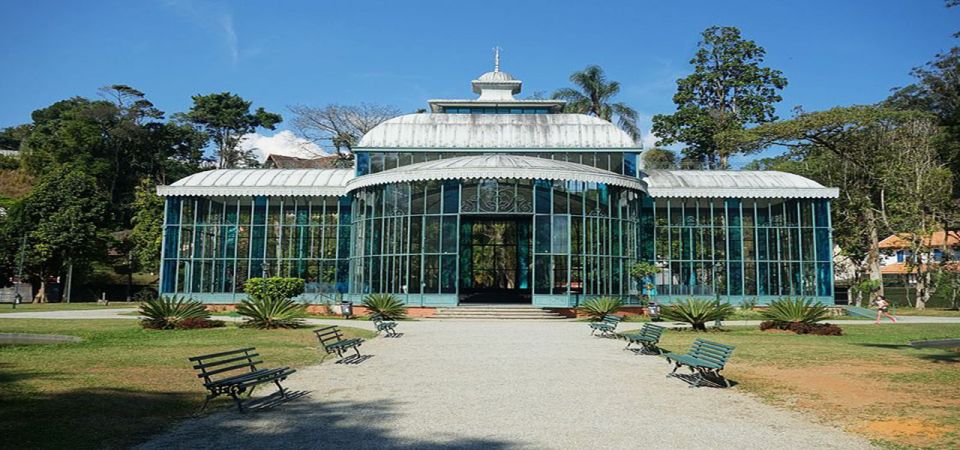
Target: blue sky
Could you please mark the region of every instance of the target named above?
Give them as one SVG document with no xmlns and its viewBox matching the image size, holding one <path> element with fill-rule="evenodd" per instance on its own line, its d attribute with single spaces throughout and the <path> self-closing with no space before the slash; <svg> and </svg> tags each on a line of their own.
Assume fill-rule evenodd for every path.
<svg viewBox="0 0 960 450">
<path fill-rule="evenodd" d="M 946 10 L 942 0 L 774 1 L 577 1 L 316 1 L 239 2 L 174 0 L 73 2 L 29 1 L 0 4 L 0 54 L 4 63 L 0 73 L 0 128 L 27 122 L 32 111 L 73 95 L 95 97 L 98 86 L 119 83 L 135 86 L 167 113 L 188 110 L 191 95 L 230 91 L 287 116 L 286 105 L 370 102 L 386 103 L 411 112 L 424 106 L 428 98 L 472 98 L 469 81 L 492 67 L 492 46 L 503 47 L 503 69 L 524 80 L 524 95 L 566 86 L 570 72 L 597 63 L 623 85 L 621 99 L 640 111 L 645 134 L 652 114 L 671 112 L 675 80 L 686 74 L 701 31 L 710 25 L 733 25 L 767 50 L 767 65 L 782 70 L 790 82 L 777 109 L 783 118 L 798 104 L 809 110 L 882 100 L 892 87 L 910 83 L 909 71 L 956 43 L 951 34 L 960 29 L 960 10 Z"/>
</svg>

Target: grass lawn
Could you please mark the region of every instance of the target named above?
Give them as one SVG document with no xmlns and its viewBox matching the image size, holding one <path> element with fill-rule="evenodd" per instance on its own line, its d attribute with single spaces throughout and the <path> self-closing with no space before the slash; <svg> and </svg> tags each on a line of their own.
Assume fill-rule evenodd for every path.
<svg viewBox="0 0 960 450">
<path fill-rule="evenodd" d="M 960 311 L 954 309 L 938 308 L 927 308 L 923 310 L 919 310 L 912 308 L 898 307 L 891 310 L 891 313 L 904 316 L 929 316 L 952 317 L 960 317 Z"/>
<path fill-rule="evenodd" d="M 756 394 L 765 401 L 813 413 L 824 421 L 864 435 L 887 448 L 960 448 L 960 349 L 916 349 L 906 345 L 912 340 L 947 338 L 960 338 L 960 324 L 841 325 L 845 335 L 841 337 L 800 335 L 762 332 L 752 327 L 731 328 L 727 331 L 700 333 L 689 331 L 667 331 L 660 344 L 669 351 L 685 351 L 697 336 L 737 346 L 725 372 L 730 379 L 737 382 L 737 388 Z M 624 327 L 624 331 L 639 327 Z"/>
<path fill-rule="evenodd" d="M 0 304 L 0 313 L 33 312 L 61 311 L 76 310 L 114 309 L 117 308 L 135 308 L 139 305 L 135 303 L 116 302 L 108 305 L 100 305 L 96 303 L 39 303 L 41 304 L 27 303 L 19 304 L 14 309 L 12 304 Z"/>
<path fill-rule="evenodd" d="M 198 330 L 161 331 L 141 329 L 136 321 L 113 320 L 66 321 L 62 320 L 0 319 L 0 332 L 62 334 L 80 336 L 85 342 L 73 344 L 0 346 L 0 448 L 109 448 L 128 447 L 162 430 L 197 410 L 206 394 L 187 361 L 188 357 L 247 346 L 258 347 L 266 367 L 285 366 L 297 367 L 317 363 L 322 359 L 314 336 L 309 329 L 264 331 L 232 327 Z M 344 334 L 371 338 L 373 332 L 343 327 Z M 210 403 L 212 408 L 233 407 L 232 400 L 225 398 Z"/>
</svg>

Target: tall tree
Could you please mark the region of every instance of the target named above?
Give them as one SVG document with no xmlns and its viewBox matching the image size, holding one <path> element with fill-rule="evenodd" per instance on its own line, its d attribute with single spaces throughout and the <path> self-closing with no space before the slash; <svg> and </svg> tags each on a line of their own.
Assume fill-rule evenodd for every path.
<svg viewBox="0 0 960 450">
<path fill-rule="evenodd" d="M 898 89 L 884 102 L 885 106 L 898 109 L 925 111 L 936 115 L 941 131 L 935 144 L 943 161 L 956 173 L 960 173 L 960 47 L 955 46 L 948 51 L 936 55 L 932 61 L 921 67 L 914 68 L 911 73 L 916 79 L 915 83 Z M 953 196 L 960 199 L 960 176 L 953 179 Z"/>
<path fill-rule="evenodd" d="M 735 148 L 751 151 L 772 146 L 785 146 L 791 151 L 781 161 L 768 167 L 805 175 L 826 185 L 840 187 L 840 196 L 833 204 L 833 223 L 835 241 L 857 269 L 857 279 L 881 281 L 879 241 L 883 235 L 904 232 L 913 237 L 920 237 L 934 229 L 931 224 L 951 214 L 952 208 L 942 200 L 945 194 L 948 199 L 951 174 L 943 168 L 931 145 L 935 130 L 930 124 L 931 115 L 912 111 L 900 111 L 870 106 L 855 106 L 801 114 L 789 120 L 766 124 L 748 130 L 732 133 L 724 138 L 739 144 Z"/>
<path fill-rule="evenodd" d="M 147 272 L 158 272 L 161 253 L 164 200 L 155 193 L 156 185 L 152 180 L 144 178 L 136 190 L 134 206 L 136 212 L 132 220 L 132 229 L 129 238 L 132 244 L 131 250 L 133 254 L 131 259 L 139 270 Z"/>
<path fill-rule="evenodd" d="M 3 232 L 7 237 L 7 241 L 20 241 L 20 237 L 25 236 L 25 269 L 41 285 L 34 302 L 46 302 L 48 280 L 65 275 L 68 266 L 73 265 L 80 274 L 93 262 L 105 258 L 108 236 L 104 227 L 110 220 L 109 199 L 94 178 L 77 167 L 61 166 L 43 176 L 33 191 L 10 210 Z"/>
<path fill-rule="evenodd" d="M 639 140 L 640 133 L 637 124 L 638 114 L 634 109 L 621 102 L 612 102 L 613 98 L 620 92 L 620 83 L 616 81 L 608 81 L 602 68 L 596 65 L 589 65 L 582 71 L 574 72 L 570 77 L 570 81 L 577 87 L 557 89 L 553 94 L 552 98 L 566 100 L 565 112 L 586 114 L 591 115 L 616 124 L 628 134 L 635 141 Z"/>
<path fill-rule="evenodd" d="M 349 165 L 353 157 L 352 150 L 362 136 L 384 121 L 398 116 L 402 113 L 394 106 L 366 103 L 362 103 L 358 105 L 344 105 L 332 104 L 320 108 L 301 105 L 294 105 L 287 108 L 297 116 L 293 120 L 293 124 L 300 136 L 317 144 L 322 148 L 333 148 L 344 164 Z"/>
<path fill-rule="evenodd" d="M 104 100 L 93 100 L 77 97 L 57 102 L 48 107 L 34 111 L 28 133 L 22 138 L 21 157 L 24 170 L 32 176 L 41 176 L 64 165 L 84 167 L 85 172 L 96 178 L 109 196 L 116 230 L 126 228 L 132 215 L 133 192 L 142 177 L 149 177 L 163 183 L 169 176 L 180 177 L 198 169 L 201 161 L 205 137 L 191 127 L 163 121 L 163 113 L 146 100 L 143 93 L 126 85 L 113 85 L 100 90 Z"/>
<path fill-rule="evenodd" d="M 690 62 L 694 67 L 694 73 L 677 81 L 677 91 L 673 98 L 678 110 L 673 115 L 657 115 L 653 117 L 653 132 L 661 138 L 658 144 L 665 145 L 681 142 L 687 146 L 682 150 L 687 158 L 700 161 L 705 168 L 729 169 L 729 159 L 736 150 L 732 143 L 724 142 L 722 138 L 730 131 L 742 129 L 748 125 L 765 123 L 776 120 L 774 105 L 782 99 L 779 93 L 788 83 L 780 71 L 762 66 L 766 51 L 753 41 L 743 39 L 738 28 L 713 26 L 704 31 L 695 56 Z"/>
<path fill-rule="evenodd" d="M 273 129 L 283 120 L 280 114 L 268 112 L 261 106 L 251 113 L 252 103 L 235 94 L 224 92 L 207 95 L 196 95 L 192 97 L 194 104 L 185 117 L 188 121 L 204 131 L 214 146 L 218 168 L 232 168 L 244 165 L 255 165 L 257 162 L 251 150 L 242 148 L 241 143 L 244 135 L 255 132 L 259 128 Z"/>
</svg>

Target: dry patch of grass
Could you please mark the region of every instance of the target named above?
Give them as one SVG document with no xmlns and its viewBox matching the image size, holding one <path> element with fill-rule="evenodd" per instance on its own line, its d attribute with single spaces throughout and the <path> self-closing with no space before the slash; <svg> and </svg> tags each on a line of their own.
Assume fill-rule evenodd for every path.
<svg viewBox="0 0 960 450">
<path fill-rule="evenodd" d="M 839 321 L 845 336 L 815 336 L 762 332 L 751 326 L 711 332 L 669 331 L 663 335 L 662 346 L 671 351 L 685 351 L 696 337 L 700 337 L 737 346 L 725 372 L 728 377 L 738 383 L 736 388 L 749 392 L 768 403 L 808 413 L 824 422 L 866 436 L 882 446 L 894 448 L 960 448 L 960 365 L 960 349 L 914 348 L 908 345 L 912 340 L 960 338 L 960 324 L 923 324 L 845 325 Z"/>
</svg>

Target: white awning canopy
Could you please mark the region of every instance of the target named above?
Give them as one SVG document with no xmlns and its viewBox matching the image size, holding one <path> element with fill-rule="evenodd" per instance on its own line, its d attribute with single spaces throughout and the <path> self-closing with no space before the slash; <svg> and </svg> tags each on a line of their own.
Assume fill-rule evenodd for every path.
<svg viewBox="0 0 960 450">
<path fill-rule="evenodd" d="M 219 169 L 197 173 L 186 177 L 168 186 L 157 186 L 157 193 L 161 196 L 343 196 L 346 192 L 346 183 L 355 176 L 354 169 Z"/>
<path fill-rule="evenodd" d="M 825 187 L 815 181 L 793 174 L 775 171 L 743 171 L 671 170 L 646 170 L 642 177 L 646 183 L 648 194 L 652 197 L 718 198 L 838 198 L 839 189 Z"/>
<path fill-rule="evenodd" d="M 483 154 L 436 160 L 410 165 L 356 178 L 347 183 L 347 190 L 352 191 L 363 187 L 404 182 L 436 180 L 471 179 L 516 179 L 567 180 L 602 183 L 644 191 L 645 185 L 640 179 L 621 175 L 593 167 L 569 162 L 533 157 L 502 154 Z"/>
</svg>

